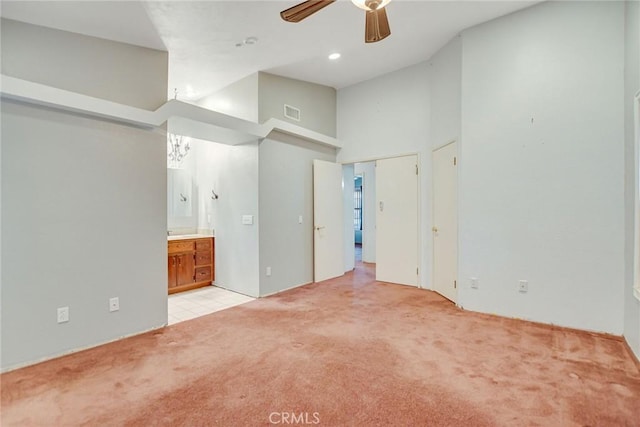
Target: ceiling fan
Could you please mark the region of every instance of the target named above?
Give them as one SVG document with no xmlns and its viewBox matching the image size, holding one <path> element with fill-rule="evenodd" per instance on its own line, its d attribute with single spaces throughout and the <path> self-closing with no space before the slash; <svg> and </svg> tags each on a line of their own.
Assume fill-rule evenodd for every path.
<svg viewBox="0 0 640 427">
<path fill-rule="evenodd" d="M 391 32 L 386 12 L 384 7 L 392 0 L 350 0 L 357 6 L 365 10 L 366 15 L 365 36 L 365 42 L 370 43 L 377 42 L 389 36 Z M 296 5 L 281 12 L 280 15 L 285 21 L 297 23 L 334 2 L 337 0 L 309 0 Z"/>
</svg>

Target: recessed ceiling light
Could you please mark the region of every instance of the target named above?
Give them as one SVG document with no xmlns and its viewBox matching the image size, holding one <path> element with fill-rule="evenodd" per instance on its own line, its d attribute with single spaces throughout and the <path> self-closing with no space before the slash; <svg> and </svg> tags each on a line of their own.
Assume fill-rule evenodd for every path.
<svg viewBox="0 0 640 427">
<path fill-rule="evenodd" d="M 253 45 L 257 44 L 258 40 L 258 38 L 254 36 L 250 36 L 239 42 L 234 45 L 237 47 L 241 47 L 247 45 Z"/>
<path fill-rule="evenodd" d="M 341 56 L 341 54 L 336 52 L 329 55 L 328 58 L 331 60 L 336 60 L 340 58 Z"/>
<path fill-rule="evenodd" d="M 244 44 L 247 45 L 252 45 L 256 44 L 258 40 L 257 37 L 253 36 L 249 37 L 248 37 L 244 40 Z"/>
</svg>

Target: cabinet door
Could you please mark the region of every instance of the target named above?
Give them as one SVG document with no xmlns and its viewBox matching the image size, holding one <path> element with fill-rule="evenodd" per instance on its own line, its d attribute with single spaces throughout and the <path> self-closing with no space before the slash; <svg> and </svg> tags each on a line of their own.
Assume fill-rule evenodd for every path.
<svg viewBox="0 0 640 427">
<path fill-rule="evenodd" d="M 177 268 L 177 284 L 178 286 L 194 282 L 194 258 L 193 254 L 183 254 L 181 255 L 176 255 L 178 265 Z"/>
<path fill-rule="evenodd" d="M 176 286 L 177 286 L 177 261 L 176 256 L 169 256 L 168 259 L 168 288 L 172 288 Z"/>
</svg>

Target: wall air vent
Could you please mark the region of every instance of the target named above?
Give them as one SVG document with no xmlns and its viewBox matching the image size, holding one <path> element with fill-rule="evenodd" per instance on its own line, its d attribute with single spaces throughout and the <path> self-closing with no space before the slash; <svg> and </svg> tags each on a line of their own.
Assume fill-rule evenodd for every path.
<svg viewBox="0 0 640 427">
<path fill-rule="evenodd" d="M 285 117 L 296 121 L 300 121 L 300 117 L 301 115 L 300 109 L 294 107 L 286 104 L 284 104 L 284 115 Z"/>
</svg>

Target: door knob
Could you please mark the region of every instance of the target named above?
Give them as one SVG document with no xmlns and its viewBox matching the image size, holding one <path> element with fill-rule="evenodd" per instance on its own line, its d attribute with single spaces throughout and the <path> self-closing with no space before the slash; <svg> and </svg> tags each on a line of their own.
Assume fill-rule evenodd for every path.
<svg viewBox="0 0 640 427">
<path fill-rule="evenodd" d="M 434 226 L 432 228 L 433 233 L 434 232 L 438 232 L 438 228 Z"/>
<path fill-rule="evenodd" d="M 318 231 L 325 228 L 324 226 L 317 226 L 314 228 Z"/>
</svg>

